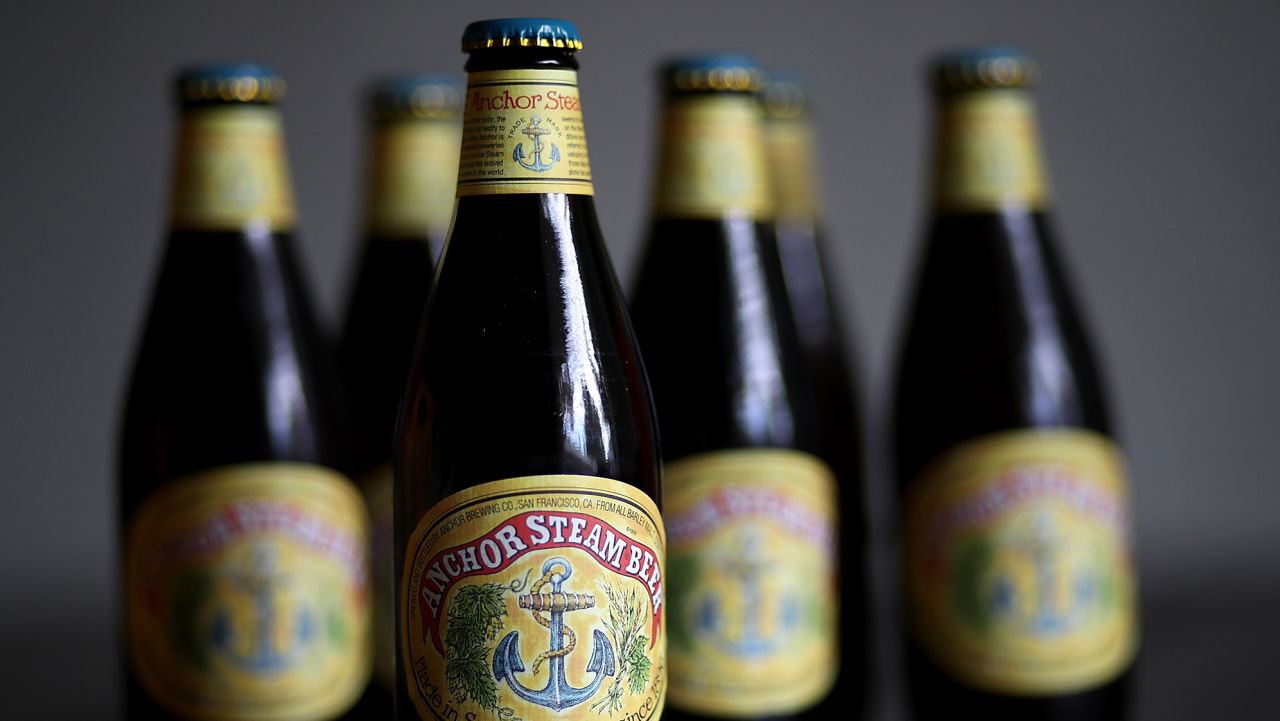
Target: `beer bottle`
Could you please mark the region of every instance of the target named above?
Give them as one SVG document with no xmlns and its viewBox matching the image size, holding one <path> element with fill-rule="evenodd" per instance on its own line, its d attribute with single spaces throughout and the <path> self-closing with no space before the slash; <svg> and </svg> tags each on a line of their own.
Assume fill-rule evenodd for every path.
<svg viewBox="0 0 1280 721">
<path fill-rule="evenodd" d="M 275 73 L 259 65 L 196 67 L 177 79 L 180 113 L 168 241 L 127 393 L 119 460 L 120 505 L 123 521 L 127 719 L 272 720 L 310 721 L 352 718 L 370 675 L 367 512 L 345 469 L 345 449 L 336 427 L 335 374 L 319 334 L 292 250 L 295 213 L 277 102 L 285 86 Z"/>
<path fill-rule="evenodd" d="M 842 663 L 846 670 L 841 684 L 849 709 L 864 710 L 868 679 L 867 672 L 869 605 L 866 559 L 867 530 L 864 497 L 864 448 L 858 389 L 845 342 L 833 278 L 827 270 L 821 222 L 821 199 L 815 130 L 812 122 L 809 86 L 801 76 L 787 71 L 770 71 L 762 92 L 767 156 L 776 211 L 775 229 L 786 288 L 807 368 L 817 390 L 822 458 L 832 467 L 842 492 L 840 498 L 842 605 L 840 618 Z"/>
<path fill-rule="evenodd" d="M 470 53 L 455 218 L 425 314 L 402 411 L 395 449 L 396 552 L 399 569 L 397 719 L 658 719 L 665 699 L 665 536 L 658 508 L 660 469 L 651 398 L 627 313 L 597 222 L 577 77 L 581 38 L 571 22 L 523 18 L 476 22 L 467 27 L 461 45 Z"/>
<path fill-rule="evenodd" d="M 463 88 L 451 75 L 415 75 L 391 77 L 378 82 L 371 93 L 372 134 L 369 157 L 364 241 L 338 352 L 348 397 L 353 462 L 371 513 L 372 580 L 375 687 L 370 691 L 384 709 L 376 716 L 390 716 L 394 673 L 394 582 L 391 457 L 395 423 L 434 269 L 434 262 L 452 216 L 461 129 L 458 121 Z"/>
<path fill-rule="evenodd" d="M 936 105 L 933 211 L 898 366 L 895 405 L 896 460 L 901 498 L 910 700 L 919 719 L 950 718 L 959 713 L 985 719 L 1120 719 L 1124 712 L 1127 684 L 1137 647 L 1134 570 L 1131 558 L 1125 464 L 1113 435 L 1097 366 L 1055 245 L 1049 215 L 1050 199 L 1034 120 L 1031 62 L 1013 48 L 994 47 L 943 57 L 931 66 Z"/>
<path fill-rule="evenodd" d="M 821 425 L 814 392 L 788 303 L 773 227 L 775 211 L 769 188 L 764 131 L 758 97 L 762 73 L 753 61 L 737 54 L 673 59 L 660 71 L 664 100 L 652 223 L 631 306 L 638 336 L 644 344 L 664 445 L 664 510 L 669 536 L 670 718 L 774 718 L 823 716 L 839 671 L 837 539 L 837 482 L 828 463 L 822 460 Z"/>
</svg>

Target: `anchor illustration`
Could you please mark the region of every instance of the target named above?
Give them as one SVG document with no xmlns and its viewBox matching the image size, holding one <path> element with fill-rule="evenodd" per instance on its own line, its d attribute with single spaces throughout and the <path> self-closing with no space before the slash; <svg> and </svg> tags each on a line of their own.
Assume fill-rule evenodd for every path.
<svg viewBox="0 0 1280 721">
<path fill-rule="evenodd" d="M 1053 519 L 1044 514 L 1035 518 L 1031 531 L 1011 542 L 1012 549 L 1024 555 L 1032 564 L 1034 589 L 1031 594 L 1034 607 L 1031 618 L 1025 620 L 1039 633 L 1049 635 L 1068 632 L 1079 620 L 1096 596 L 1096 581 L 1092 573 L 1087 572 L 1074 579 L 1068 578 L 1061 572 L 1060 563 L 1061 542 Z M 992 602 L 993 610 L 1000 616 L 1012 616 L 1017 606 L 1015 585 L 1009 577 L 1002 574 L 997 581 Z M 1067 609 L 1059 608 L 1057 591 L 1065 585 L 1069 589 Z"/>
<path fill-rule="evenodd" d="M 532 161 L 527 163 L 522 143 L 516 146 L 513 153 L 513 160 L 523 167 L 536 172 L 544 172 L 555 166 L 560 160 L 559 148 L 552 142 L 549 162 L 542 162 L 542 154 L 545 148 L 542 142 L 542 136 L 552 134 L 551 130 L 541 127 L 542 120 L 540 116 L 534 115 L 530 120 L 528 126 L 521 132 L 533 140 L 532 155 Z"/>
<path fill-rule="evenodd" d="M 773 631 L 768 634 L 762 633 L 767 617 L 766 599 L 763 590 L 763 578 L 771 563 L 762 559 L 765 541 L 755 533 L 747 533 L 741 542 L 740 551 L 720 561 L 721 568 L 738 582 L 738 597 L 742 608 L 740 626 L 736 639 L 728 627 L 720 600 L 713 596 L 705 599 L 700 609 L 697 625 L 709 642 L 731 654 L 743 657 L 759 657 L 770 653 L 783 646 L 799 624 L 800 613 L 796 599 L 791 596 L 782 599 Z"/>
<path fill-rule="evenodd" d="M 266 547 L 254 549 L 250 569 L 233 580 L 252 600 L 252 623 L 247 633 L 235 620 L 233 614 L 222 612 L 214 620 L 212 631 L 212 646 L 236 666 L 258 673 L 278 672 L 289 667 L 301 657 L 315 630 L 312 617 L 305 609 L 299 610 L 295 619 L 293 633 L 298 644 L 289 644 L 283 649 L 278 648 L 280 620 L 274 593 L 282 585 L 283 577 L 276 569 L 277 563 L 274 552 Z"/>
<path fill-rule="evenodd" d="M 598 629 L 593 630 L 593 647 L 586 671 L 594 674 L 593 680 L 581 689 L 570 685 L 565 674 L 565 657 L 576 648 L 576 635 L 563 622 L 564 613 L 595 607 L 595 597 L 589 594 L 567 593 L 562 590 L 563 583 L 572 574 L 572 567 L 564 557 L 553 557 L 542 564 L 543 576 L 531 586 L 529 595 L 518 596 L 519 607 L 531 611 L 535 620 L 550 631 L 550 648 L 538 656 L 531 669 L 536 674 L 543 661 L 548 661 L 550 678 L 542 690 L 532 690 L 520 684 L 514 674 L 526 670 L 519 653 L 519 631 L 512 631 L 501 640 L 496 648 L 492 666 L 495 679 L 506 682 L 513 692 L 527 701 L 559 711 L 582 703 L 590 698 L 600 687 L 604 677 L 614 675 L 616 668 L 614 651 L 607 637 Z M 548 582 L 551 587 L 551 593 L 538 593 Z"/>
</svg>

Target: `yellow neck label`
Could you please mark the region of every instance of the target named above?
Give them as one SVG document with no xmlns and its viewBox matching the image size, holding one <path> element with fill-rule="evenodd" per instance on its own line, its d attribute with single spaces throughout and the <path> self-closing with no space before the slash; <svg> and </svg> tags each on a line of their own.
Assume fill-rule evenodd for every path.
<svg viewBox="0 0 1280 721">
<path fill-rule="evenodd" d="M 450 119 L 416 119 L 384 122 L 377 127 L 373 135 L 367 203 L 367 226 L 370 232 L 380 237 L 403 237 L 407 238 L 444 237 L 451 221 L 455 196 L 461 133 L 459 124 Z"/>
<path fill-rule="evenodd" d="M 773 174 L 771 185 L 778 218 L 811 222 L 818 217 L 821 205 L 818 181 L 819 169 L 816 160 L 816 147 L 813 127 L 808 119 L 802 117 L 769 119 L 765 124 L 766 143 L 769 169 Z"/>
<path fill-rule="evenodd" d="M 371 664 L 367 513 L 351 481 L 328 468 L 298 463 L 260 463 L 217 469 L 172 482 L 150 496 L 133 514 L 126 535 L 125 585 L 130 661 L 142 688 L 159 705 L 177 717 L 215 721 L 307 721 L 336 718 L 353 706 L 368 684 Z"/>
<path fill-rule="evenodd" d="M 661 144 L 655 198 L 656 214 L 666 217 L 716 219 L 731 214 L 744 214 L 759 219 L 772 219 L 774 211 L 767 172 L 766 146 L 760 109 L 754 96 L 739 94 L 706 94 L 693 96 L 677 96 L 668 100 L 663 112 Z"/>
<path fill-rule="evenodd" d="M 1115 678 L 1132 663 L 1138 644 L 1135 577 L 1131 558 L 1127 484 L 1121 455 L 1109 439 L 1084 430 L 1024 430 L 997 434 L 961 444 L 932 465 L 914 483 L 905 503 L 905 570 L 909 624 L 918 643 L 947 674 L 971 686 L 996 693 L 1034 696 L 1073 693 L 1097 687 Z"/>
<path fill-rule="evenodd" d="M 413 708 L 423 720 L 508 719 L 559 721 L 565 718 L 655 721 L 661 715 L 666 693 L 665 578 L 665 534 L 657 507 L 645 493 L 619 481 L 591 476 L 546 475 L 487 482 L 446 497 L 419 520 L 406 548 L 398 610 L 401 630 L 399 657 Z"/>
<path fill-rule="evenodd" d="M 283 139 L 281 116 L 277 108 L 260 106 L 235 106 L 191 109 L 184 112 L 180 120 L 176 166 L 171 203 L 171 227 L 187 230 L 239 230 L 251 226 L 260 226 L 275 231 L 291 231 L 295 221 L 295 210 Z"/>
<path fill-rule="evenodd" d="M 488 194 L 553 193 L 594 195 L 576 72 L 568 69 L 519 69 L 469 73 L 457 181 L 457 197 Z"/>
<path fill-rule="evenodd" d="M 1023 89 L 965 91 L 941 100 L 935 141 L 934 204 L 939 211 L 980 212 L 1016 208 L 1039 210 L 1047 206 L 1050 194 L 1041 156 L 1032 97 Z"/>
<path fill-rule="evenodd" d="M 664 472 L 665 510 L 669 535 L 671 704 L 702 715 L 748 718 L 791 715 L 814 705 L 831 690 L 839 666 L 836 549 L 836 485 L 831 471 L 818 459 L 801 452 L 776 448 L 714 452 L 667 464 Z"/>
</svg>

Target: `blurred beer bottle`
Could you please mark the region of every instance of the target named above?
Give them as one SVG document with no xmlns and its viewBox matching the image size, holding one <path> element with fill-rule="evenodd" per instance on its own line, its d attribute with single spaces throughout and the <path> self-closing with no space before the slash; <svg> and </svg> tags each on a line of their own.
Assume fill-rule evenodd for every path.
<svg viewBox="0 0 1280 721">
<path fill-rule="evenodd" d="M 1011 48 L 994 47 L 943 57 L 931 66 L 936 105 L 933 212 L 899 361 L 896 394 L 896 457 L 902 505 L 910 694 L 918 719 L 952 718 L 957 713 L 984 719 L 1119 719 L 1124 713 L 1127 684 L 1136 651 L 1135 576 L 1130 553 L 1127 486 L 1123 457 L 1114 442 L 1099 373 L 1055 247 L 1048 215 L 1050 200 L 1035 126 L 1030 60 Z"/>
<path fill-rule="evenodd" d="M 820 419 L 821 457 L 833 468 L 841 490 L 840 501 L 842 605 L 840 619 L 843 674 L 841 683 L 848 709 L 864 709 L 869 671 L 867 663 L 870 602 L 867 584 L 865 481 L 865 461 L 859 390 L 843 334 L 836 286 L 826 268 L 817 139 L 811 116 L 810 92 L 804 79 L 792 72 L 770 71 L 761 95 L 764 112 L 767 155 L 776 212 L 775 229 L 787 293 L 809 373 L 815 384 Z"/>
<path fill-rule="evenodd" d="M 348 398 L 353 463 L 371 513 L 371 528 L 374 650 L 374 678 L 379 684 L 370 693 L 384 706 L 376 716 L 390 716 L 394 674 L 394 580 L 391 459 L 395 425 L 438 254 L 453 211 L 461 129 L 459 119 L 463 90 L 459 80 L 445 74 L 390 77 L 375 84 L 371 95 L 372 135 L 369 150 L 365 234 L 338 353 Z"/>
<path fill-rule="evenodd" d="M 660 466 L 651 398 L 629 320 L 596 217 L 577 75 L 580 35 L 571 23 L 554 19 L 520 18 L 472 23 L 463 34 L 463 50 L 470 53 L 455 219 L 422 325 L 395 446 L 395 515 L 398 592 L 397 719 L 474 717 L 656 720 L 662 712 L 666 677 L 663 602 L 665 538 L 659 511 Z"/>
<path fill-rule="evenodd" d="M 810 718 L 828 713 L 839 668 L 836 478 L 822 456 L 821 422 L 810 375 L 788 303 L 774 232 L 775 207 L 770 193 L 764 130 L 758 95 L 762 73 L 751 59 L 736 54 L 673 59 L 660 72 L 664 95 L 654 213 L 632 307 L 638 336 L 644 345 L 664 441 L 664 511 L 669 533 L 670 708 L 666 718 Z"/>
<path fill-rule="evenodd" d="M 351 718 L 370 677 L 367 511 L 345 472 L 345 453 L 336 422 L 334 368 L 320 337 L 293 254 L 294 207 L 277 102 L 285 86 L 275 73 L 259 65 L 196 67 L 177 79 L 180 112 L 169 238 L 129 385 L 119 459 L 127 656 L 127 719 L 255 720 L 264 718 L 303 721 Z"/>
</svg>

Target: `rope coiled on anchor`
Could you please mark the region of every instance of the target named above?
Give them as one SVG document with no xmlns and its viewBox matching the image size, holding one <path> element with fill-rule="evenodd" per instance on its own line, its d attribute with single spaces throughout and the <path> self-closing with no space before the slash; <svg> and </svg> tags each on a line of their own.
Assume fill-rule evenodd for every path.
<svg viewBox="0 0 1280 721">
<path fill-rule="evenodd" d="M 588 594 L 558 592 L 540 595 L 539 591 L 550 582 L 553 576 L 565 573 L 569 569 L 563 564 L 557 563 L 547 570 L 530 588 L 530 594 L 519 596 L 520 608 L 529 610 L 535 621 L 550 631 L 551 623 L 547 611 L 570 611 L 594 607 L 596 598 Z M 565 644 L 558 650 L 549 650 L 539 654 L 532 664 L 532 672 L 536 674 L 544 661 L 552 658 L 565 656 L 572 652 L 576 646 L 576 635 L 567 625 L 562 625 L 561 629 Z"/>
</svg>

